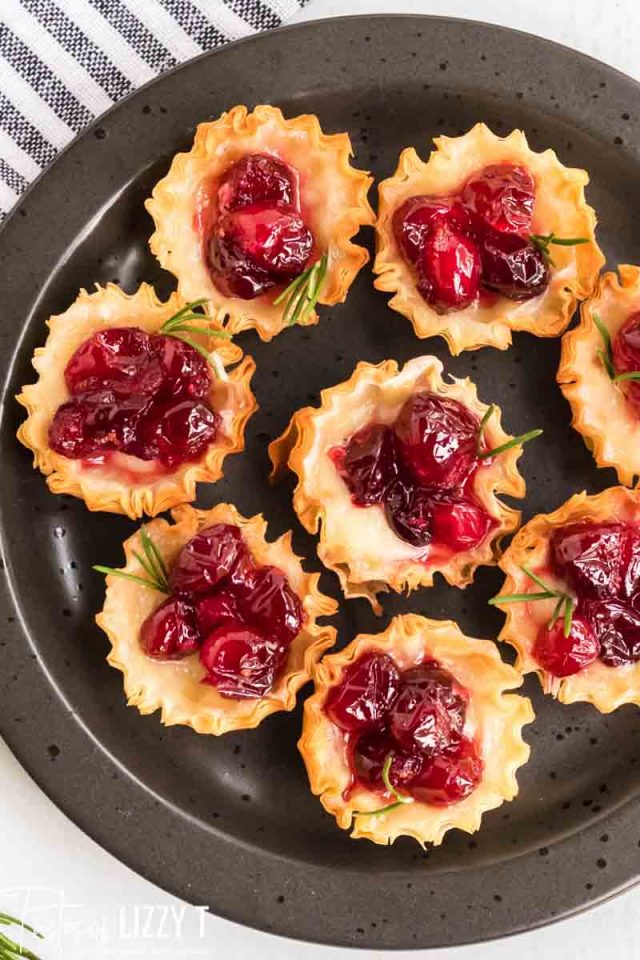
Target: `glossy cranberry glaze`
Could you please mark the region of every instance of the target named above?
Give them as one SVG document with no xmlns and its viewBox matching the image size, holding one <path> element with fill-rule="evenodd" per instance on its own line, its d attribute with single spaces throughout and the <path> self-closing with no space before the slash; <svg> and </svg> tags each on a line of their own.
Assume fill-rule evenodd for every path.
<svg viewBox="0 0 640 960">
<path fill-rule="evenodd" d="M 393 219 L 394 236 L 406 260 L 416 269 L 418 288 L 426 301 L 441 313 L 463 309 L 475 301 L 482 289 L 495 292 L 514 300 L 530 299 L 544 292 L 549 281 L 548 267 L 541 252 L 530 239 L 536 185 L 529 171 L 517 165 L 503 164 L 487 167 L 470 178 L 457 196 L 438 197 L 422 196 L 411 197 L 396 210 Z"/>
<path fill-rule="evenodd" d="M 458 401 L 421 391 L 408 399 L 392 425 L 373 424 L 355 433 L 343 447 L 334 448 L 329 454 L 349 489 L 354 504 L 364 507 L 378 504 L 384 507 L 389 524 L 402 539 L 417 546 L 426 546 L 432 542 L 455 552 L 475 548 L 486 536 L 495 522 L 472 497 L 473 477 L 481 462 L 478 457 L 479 420 Z"/>
<path fill-rule="evenodd" d="M 146 460 L 157 460 L 163 467 L 172 468 L 186 461 L 197 459 L 216 438 L 220 422 L 219 415 L 209 406 L 208 397 L 211 387 L 211 378 L 206 360 L 191 346 L 178 339 L 160 334 L 150 335 L 135 326 L 100 330 L 83 343 L 70 358 L 63 373 L 71 398 L 58 408 L 49 429 L 49 444 L 54 451 L 72 459 L 81 459 L 118 451 Z"/>
<path fill-rule="evenodd" d="M 314 243 L 313 236 L 300 211 L 296 172 L 280 159 L 268 154 L 250 154 L 237 161 L 226 171 L 217 189 L 217 217 L 204 239 L 206 257 L 216 285 L 230 296 L 252 299 L 278 285 L 286 285 L 303 271 L 310 260 Z"/>
<path fill-rule="evenodd" d="M 618 332 L 612 343 L 612 355 L 614 368 L 617 374 L 640 371 L 640 311 L 629 316 Z M 640 412 L 640 381 L 627 380 L 620 382 L 628 399 L 633 405 L 637 412 Z"/>
<path fill-rule="evenodd" d="M 263 697 L 270 691 L 286 664 L 289 646 L 302 628 L 304 616 L 300 600 L 281 571 L 274 567 L 255 564 L 238 527 L 230 524 L 217 524 L 196 534 L 181 550 L 172 567 L 169 577 L 170 597 L 143 622 L 139 639 L 146 654 L 158 659 L 177 659 L 199 651 L 200 661 L 206 672 L 203 682 L 214 686 L 223 696 L 236 699 Z"/>
<path fill-rule="evenodd" d="M 447 805 L 467 797 L 481 779 L 483 766 L 474 742 L 463 735 L 469 693 L 449 673 L 434 660 L 401 672 L 388 654 L 372 651 L 361 656 L 345 670 L 339 683 L 328 692 L 324 708 L 328 717 L 345 735 L 352 778 L 346 796 L 358 785 L 381 792 L 386 791 L 382 776 L 384 763 L 390 755 L 389 780 L 394 787 L 424 802 L 436 805 Z"/>
<path fill-rule="evenodd" d="M 551 566 L 556 576 L 563 580 L 577 601 L 569 636 L 565 637 L 561 620 L 539 631 L 534 648 L 534 655 L 542 667 L 559 678 L 576 673 L 598 658 L 608 666 L 615 667 L 640 660 L 640 529 L 630 524 L 618 523 L 583 523 L 570 524 L 556 530 L 551 539 Z"/>
</svg>

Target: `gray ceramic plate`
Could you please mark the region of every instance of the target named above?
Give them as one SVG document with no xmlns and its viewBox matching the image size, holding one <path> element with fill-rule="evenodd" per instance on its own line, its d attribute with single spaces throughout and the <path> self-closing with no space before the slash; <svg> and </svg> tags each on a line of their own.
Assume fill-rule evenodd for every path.
<svg viewBox="0 0 640 960">
<path fill-rule="evenodd" d="M 482 119 L 500 133 L 522 126 L 536 149 L 552 146 L 565 162 L 587 168 L 593 178 L 588 197 L 599 213 L 601 240 L 611 263 L 638 260 L 637 227 L 640 210 L 640 96 L 634 81 L 574 52 L 525 35 L 457 20 L 384 16 L 318 22 L 247 40 L 182 66 L 123 102 L 73 144 L 26 196 L 0 235 L 1 356 L 6 395 L 1 439 L 3 536 L 9 590 L 1 650 L 0 728 L 19 759 L 59 807 L 108 850 L 160 886 L 231 919 L 292 937 L 345 945 L 406 948 L 475 941 L 536 926 L 600 901 L 635 881 L 640 865 L 640 819 L 637 806 L 640 727 L 635 707 L 604 717 L 588 706 L 564 707 L 541 695 L 535 681 L 526 683 L 539 717 L 526 734 L 533 750 L 516 801 L 486 816 L 478 835 L 453 834 L 440 848 L 424 852 L 408 839 L 386 849 L 348 839 L 311 796 L 296 748 L 301 712 L 269 718 L 257 731 L 214 739 L 160 726 L 157 716 L 143 718 L 124 705 L 120 675 L 105 665 L 107 642 L 92 622 L 103 598 L 103 580 L 91 570 L 92 563 L 120 564 L 122 540 L 134 529 L 125 519 L 89 514 L 80 501 L 52 496 L 14 437 L 21 412 L 11 397 L 33 376 L 29 356 L 45 337 L 45 318 L 69 305 L 79 287 L 115 279 L 130 291 L 144 278 L 166 293 L 172 284 L 147 251 L 151 224 L 142 203 L 176 151 L 188 147 L 196 123 L 238 102 L 279 104 L 288 114 L 315 112 L 327 131 L 350 131 L 359 163 L 381 177 L 393 172 L 400 149 L 411 143 L 426 155 L 432 135 L 461 133 Z M 314 564 L 314 544 L 293 517 L 289 489 L 268 487 L 266 443 L 282 429 L 295 408 L 317 401 L 319 389 L 348 377 L 357 360 L 405 359 L 433 350 L 453 374 L 473 376 L 484 399 L 499 402 L 513 433 L 541 425 L 546 436 L 523 457 L 528 489 L 524 518 L 556 506 L 577 489 L 598 490 L 616 481 L 610 471 L 598 471 L 569 423 L 569 411 L 554 383 L 560 343 L 519 335 L 507 354 L 485 349 L 450 360 L 440 340 L 418 342 L 408 322 L 389 311 L 365 269 L 343 306 L 324 312 L 319 327 L 287 331 L 268 346 L 242 336 L 259 367 L 255 385 L 262 410 L 250 422 L 247 453 L 231 460 L 223 482 L 200 490 L 200 505 L 231 498 L 245 515 L 264 510 L 275 533 L 293 525 L 296 548 Z M 484 569 L 465 593 L 444 586 L 385 601 L 384 619 L 377 623 L 363 601 L 343 603 L 338 623 L 342 645 L 363 629 L 376 629 L 401 610 L 453 617 L 472 635 L 496 636 L 503 616 L 485 603 L 501 582 L 497 571 Z M 336 593 L 334 577 L 324 575 L 323 588 Z"/>
</svg>

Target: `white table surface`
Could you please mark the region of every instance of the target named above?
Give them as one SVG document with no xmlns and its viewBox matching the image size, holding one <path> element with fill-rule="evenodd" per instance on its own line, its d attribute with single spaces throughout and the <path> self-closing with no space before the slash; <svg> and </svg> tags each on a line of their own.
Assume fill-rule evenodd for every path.
<svg viewBox="0 0 640 960">
<path fill-rule="evenodd" d="M 251 931 L 188 907 L 130 871 L 86 837 L 42 794 L 0 740 L 0 909 L 28 917 L 48 934 L 46 942 L 37 948 L 44 960 L 99 960 L 106 957 L 116 960 L 189 960 L 198 958 L 236 960 L 258 954 L 262 960 L 356 960 L 357 956 L 370 960 L 384 954 L 310 946 Z M 401 12 L 442 14 L 483 20 L 542 35 L 588 53 L 640 79 L 640 3 L 636 0 L 466 0 L 311 0 L 297 21 L 349 13 Z M 604 955 L 626 960 L 638 957 L 636 945 L 640 938 L 640 887 L 595 910 L 532 933 L 479 946 L 395 954 L 396 958 L 435 958 L 443 960 L 508 960 L 517 950 L 518 960 L 579 958 L 583 960 L 600 960 Z"/>
</svg>

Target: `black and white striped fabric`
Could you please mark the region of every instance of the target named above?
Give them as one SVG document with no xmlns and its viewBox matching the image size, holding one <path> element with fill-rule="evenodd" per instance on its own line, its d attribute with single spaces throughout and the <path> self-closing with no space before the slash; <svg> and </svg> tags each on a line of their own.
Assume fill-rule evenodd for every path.
<svg viewBox="0 0 640 960">
<path fill-rule="evenodd" d="M 4 218 L 26 187 L 55 156 L 59 150 L 97 116 L 122 97 L 161 72 L 204 51 L 260 30 L 276 27 L 302 7 L 307 0 L 0 0 L 0 220 Z"/>
</svg>

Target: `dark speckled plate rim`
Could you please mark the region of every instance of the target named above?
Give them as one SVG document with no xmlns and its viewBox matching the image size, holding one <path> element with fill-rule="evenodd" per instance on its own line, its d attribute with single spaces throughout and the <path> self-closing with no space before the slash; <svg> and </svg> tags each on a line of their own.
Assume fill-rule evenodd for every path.
<svg viewBox="0 0 640 960">
<path fill-rule="evenodd" d="M 0 733 L 24 768 L 59 809 L 106 850 L 146 878 L 190 903 L 207 903 L 215 914 L 254 928 L 311 942 L 375 949 L 410 949 L 478 942 L 531 929 L 605 901 L 636 883 L 640 873 L 637 805 L 627 801 L 606 816 L 553 845 L 492 865 L 425 878 L 425 885 L 436 887 L 428 905 L 432 912 L 476 897 L 486 905 L 471 927 L 462 915 L 436 930 L 415 914 L 395 873 L 378 877 L 374 885 L 363 883 L 361 874 L 285 860 L 256 847 L 245 846 L 217 831 L 203 832 L 182 812 L 171 807 L 132 778 L 80 722 L 26 642 L 8 644 L 5 665 L 17 678 L 0 699 Z M 88 154 L 97 130 L 116 113 L 131 113 L 145 98 L 170 85 L 180 85 L 182 70 L 208 59 L 215 70 L 216 57 L 241 56 L 247 48 L 286 55 L 288 45 L 331 38 L 334 51 L 339 38 L 361 40 L 365 34 L 386 36 L 406 28 L 418 36 L 434 25 L 456 37 L 462 30 L 480 37 L 487 45 L 525 54 L 529 50 L 550 63 L 561 63 L 568 80 L 587 68 L 613 89 L 602 95 L 597 110 L 623 101 L 639 101 L 640 85 L 612 67 L 550 41 L 508 29 L 465 20 L 402 14 L 336 18 L 299 24 L 236 42 L 183 64 L 132 93 L 99 118 L 67 147 L 29 189 L 0 230 L 0 258 L 17 237 L 29 238 L 30 225 L 22 217 L 26 209 L 55 212 L 58 199 L 50 191 L 51 172 L 72 182 L 72 160 Z M 7 618 L 17 612 L 24 637 L 29 640 L 20 607 L 23 588 L 13 579 L 8 546 L 11 521 L 1 527 L 8 590 L 3 588 L 0 611 Z M 175 849 L 194 856 L 225 881 L 204 900 L 202 882 L 191 884 Z M 0 318 L 0 353 L 4 385 L 8 381 L 15 357 L 15 328 L 6 310 Z M 581 879 L 601 863 L 599 837 L 606 829 L 622 840 L 608 845 L 608 869 L 602 882 L 587 890 Z M 11 724 L 15 709 L 34 702 L 42 706 L 30 724 Z M 65 744 L 55 763 L 43 761 L 42 743 L 56 740 Z M 520 896 L 509 901 L 507 914 L 499 906 L 500 897 L 486 893 L 516 886 Z M 18 274 L 0 277 L 0 301 L 22 277 Z M 286 884 L 287 904 L 277 906 L 272 892 Z M 387 911 L 396 921 L 371 925 L 370 917 L 383 918 Z M 119 811 L 124 805 L 131 813 L 124 828 Z M 11 399 L 3 395 L 1 414 Z M 115 139 L 106 149 L 118 149 Z"/>
</svg>

